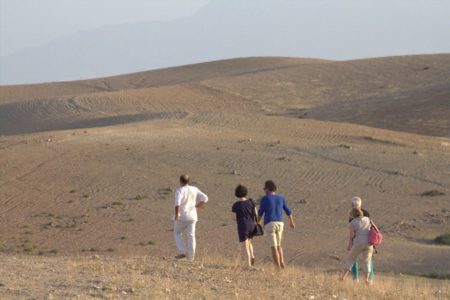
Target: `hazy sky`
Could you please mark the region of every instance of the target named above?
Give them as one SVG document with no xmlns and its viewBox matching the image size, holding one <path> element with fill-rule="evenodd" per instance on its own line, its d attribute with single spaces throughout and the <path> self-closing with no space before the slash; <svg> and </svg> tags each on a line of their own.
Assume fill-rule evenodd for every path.
<svg viewBox="0 0 450 300">
<path fill-rule="evenodd" d="M 0 84 L 7 84 L 70 80 L 106 76 L 227 58 L 251 56 L 279 56 L 310 57 L 343 60 L 383 56 L 438 53 L 450 53 L 450 0 L 0 0 Z"/>
</svg>

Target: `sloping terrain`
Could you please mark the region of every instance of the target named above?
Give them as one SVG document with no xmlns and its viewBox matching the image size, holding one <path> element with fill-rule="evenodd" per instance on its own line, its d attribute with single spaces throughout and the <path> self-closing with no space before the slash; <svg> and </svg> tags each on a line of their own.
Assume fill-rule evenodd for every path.
<svg viewBox="0 0 450 300">
<path fill-rule="evenodd" d="M 132 115 L 138 115 L 137 120 L 145 118 L 145 114 L 161 113 L 174 110 L 172 98 L 176 98 L 181 105 L 193 104 L 195 111 L 223 108 L 217 107 L 216 102 L 237 101 L 253 107 L 250 111 L 240 111 L 254 114 L 255 110 L 262 113 L 361 124 L 380 128 L 431 135 L 449 137 L 450 54 L 397 57 L 340 62 L 289 58 L 250 58 L 221 61 L 139 73 L 95 80 L 22 86 L 0 86 L 0 133 L 5 135 L 57 129 L 78 128 L 87 120 L 124 115 L 125 120 L 135 121 Z M 155 108 L 154 102 L 171 101 Z M 114 119 L 104 122 L 108 124 L 115 123 Z M 91 127 L 92 123 L 88 122 L 85 127 Z M 119 123 L 124 122 L 123 118 L 118 118 Z M 57 119 L 68 120 L 57 123 Z M 206 97 L 208 101 L 199 100 Z"/>
<path fill-rule="evenodd" d="M 259 265 L 254 271 L 241 267 L 239 258 L 232 259 L 215 256 L 207 257 L 194 262 L 178 261 L 170 258 L 162 259 L 145 256 L 139 257 L 108 257 L 93 255 L 89 257 L 22 257 L 0 256 L 3 268 L 0 269 L 0 297 L 7 299 L 27 299 L 31 298 L 46 299 L 194 299 L 282 299 L 286 298 L 303 299 L 365 299 L 369 300 L 387 299 L 410 300 L 447 300 L 450 296 L 450 286 L 444 280 L 433 280 L 410 276 L 385 276 L 377 279 L 376 283 L 369 288 L 350 282 L 341 283 L 338 279 L 337 274 L 297 267 L 289 267 L 282 272 L 274 270 L 272 266 L 267 264 Z M 16 272 L 8 272 L 11 268 Z"/>
<path fill-rule="evenodd" d="M 450 153 L 448 100 L 450 71 L 450 55 L 435 55 L 337 62 L 276 58 L 255 58 L 216 62 L 89 81 L 0 87 L 0 238 L 0 249 L 7 254 L 58 255 L 147 255 L 160 258 L 176 254 L 172 233 L 173 196 L 181 173 L 190 173 L 194 182 L 210 196 L 210 203 L 200 213 L 198 228 L 198 257 L 203 258 L 212 253 L 226 257 L 235 257 L 239 250 L 235 225 L 230 212 L 234 199 L 234 187 L 240 183 L 247 185 L 253 198 L 260 198 L 264 180 L 273 179 L 293 210 L 299 228 L 294 231 L 286 230 L 284 241 L 286 261 L 290 264 L 338 271 L 346 255 L 347 219 L 352 195 L 361 195 L 364 205 L 385 234 L 385 241 L 375 258 L 375 270 L 387 272 L 430 272 L 447 273 L 450 268 L 450 249 L 430 242 L 438 235 L 448 232 L 450 216 Z M 270 262 L 270 252 L 263 239 L 258 237 L 255 241 L 257 263 Z M 425 191 L 438 191 L 434 197 L 421 196 Z"/>
</svg>

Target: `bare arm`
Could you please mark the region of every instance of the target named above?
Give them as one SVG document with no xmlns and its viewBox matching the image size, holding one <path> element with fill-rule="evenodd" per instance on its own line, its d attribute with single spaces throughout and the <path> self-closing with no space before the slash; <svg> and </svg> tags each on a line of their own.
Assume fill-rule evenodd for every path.
<svg viewBox="0 0 450 300">
<path fill-rule="evenodd" d="M 288 216 L 289 218 L 290 225 L 291 229 L 295 229 L 296 227 L 295 223 L 294 222 L 292 214 Z"/>
<path fill-rule="evenodd" d="M 353 245 L 353 240 L 355 236 L 355 230 L 351 223 L 349 226 L 349 241 L 348 245 L 347 250 L 350 251 Z"/>
<path fill-rule="evenodd" d="M 263 206 L 264 204 L 262 198 L 260 202 L 259 208 L 256 213 L 257 219 L 257 223 L 260 223 L 263 215 L 264 215 L 265 211 L 264 213 L 264 206 Z M 256 210 L 256 205 L 255 208 Z M 261 216 L 260 214 L 261 212 Z"/>
<path fill-rule="evenodd" d="M 175 198 L 174 211 L 175 209 L 174 219 L 175 221 L 179 220 L 180 214 L 180 209 L 179 211 L 181 200 L 181 194 L 179 189 L 177 189 L 175 194 Z"/>
<path fill-rule="evenodd" d="M 293 219 L 292 212 L 288 206 L 285 199 L 283 201 L 283 208 L 286 214 L 289 218 L 290 225 L 291 229 L 295 229 L 295 227 L 296 227 Z"/>
<path fill-rule="evenodd" d="M 258 214 L 256 206 L 255 205 L 253 209 L 254 211 L 254 215 L 256 219 L 255 221 L 258 223 L 259 223 L 261 218 L 258 216 Z"/>
<path fill-rule="evenodd" d="M 257 223 L 260 223 L 262 218 L 262 216 L 257 215 Z"/>
<path fill-rule="evenodd" d="M 179 218 L 179 206 L 175 206 L 175 220 L 178 220 Z"/>
</svg>

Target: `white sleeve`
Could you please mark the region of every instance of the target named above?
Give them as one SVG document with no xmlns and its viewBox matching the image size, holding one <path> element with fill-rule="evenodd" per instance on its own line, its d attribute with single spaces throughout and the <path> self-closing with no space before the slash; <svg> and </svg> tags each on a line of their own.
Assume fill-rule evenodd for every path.
<svg viewBox="0 0 450 300">
<path fill-rule="evenodd" d="M 175 202 L 174 206 L 179 206 L 181 202 L 181 190 L 179 189 L 177 189 L 175 195 Z"/>
<path fill-rule="evenodd" d="M 208 202 L 208 196 L 199 189 L 197 187 L 197 195 L 196 200 L 203 202 Z"/>
</svg>

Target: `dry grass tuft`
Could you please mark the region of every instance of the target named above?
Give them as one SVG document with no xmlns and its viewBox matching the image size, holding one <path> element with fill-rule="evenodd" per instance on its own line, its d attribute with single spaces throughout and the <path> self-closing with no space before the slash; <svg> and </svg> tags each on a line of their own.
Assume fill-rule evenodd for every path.
<svg viewBox="0 0 450 300">
<path fill-rule="evenodd" d="M 0 288 L 0 298 L 12 299 L 17 298 L 55 298 L 59 299 L 100 297 L 101 298 L 120 298 L 130 294 L 140 299 L 269 299 L 372 299 L 448 299 L 450 295 L 450 286 L 446 280 L 433 280 L 408 276 L 396 277 L 378 274 L 374 285 L 370 286 L 350 281 L 344 282 L 339 281 L 337 272 L 328 273 L 321 270 L 312 270 L 291 266 L 282 271 L 274 269 L 272 265 L 261 264 L 254 270 L 243 267 L 240 258 L 205 257 L 193 262 L 182 260 L 160 259 L 153 257 L 119 258 L 95 255 L 91 257 L 20 257 L 2 256 L 3 266 L 0 271 L 0 278 L 4 278 L 1 283 L 4 287 Z M 13 273 L 7 271 L 14 269 Z"/>
</svg>

